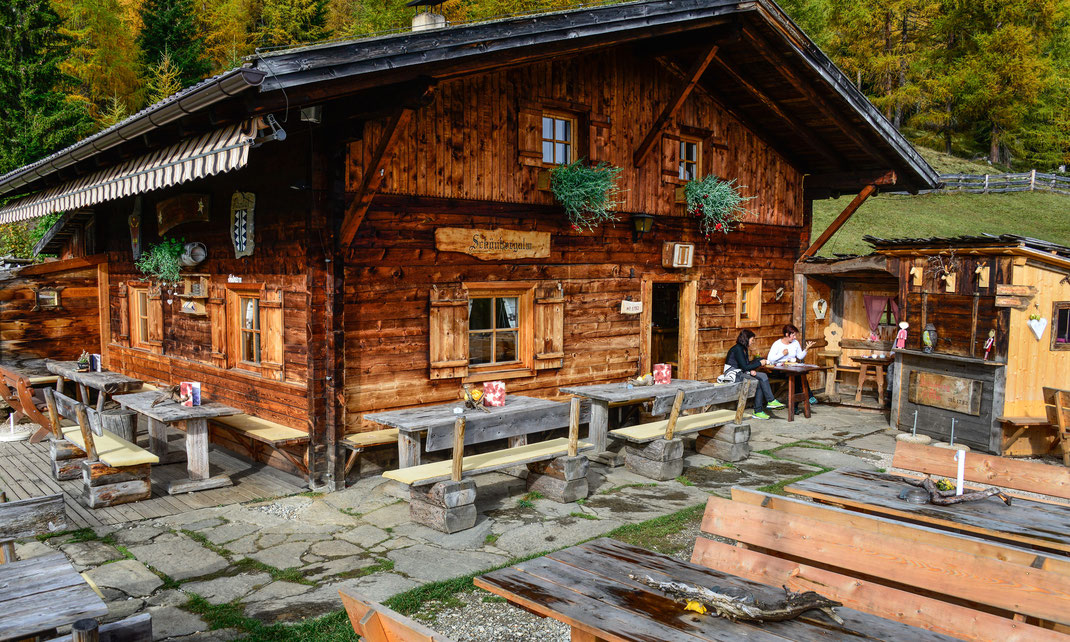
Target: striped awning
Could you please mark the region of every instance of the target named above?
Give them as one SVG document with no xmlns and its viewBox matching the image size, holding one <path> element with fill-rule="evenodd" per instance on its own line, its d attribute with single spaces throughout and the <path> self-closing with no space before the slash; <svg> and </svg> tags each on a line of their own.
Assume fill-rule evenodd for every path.
<svg viewBox="0 0 1070 642">
<path fill-rule="evenodd" d="M 255 121 L 247 121 L 180 142 L 163 149 L 65 183 L 45 191 L 22 198 L 0 208 L 0 223 L 9 223 L 38 217 L 55 212 L 80 209 L 104 202 L 168 187 L 243 167 L 247 164 L 248 153 L 256 134 Z"/>
</svg>

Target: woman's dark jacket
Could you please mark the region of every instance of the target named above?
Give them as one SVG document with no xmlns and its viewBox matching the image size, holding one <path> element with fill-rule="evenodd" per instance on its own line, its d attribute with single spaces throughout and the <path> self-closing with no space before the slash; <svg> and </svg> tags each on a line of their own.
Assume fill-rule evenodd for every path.
<svg viewBox="0 0 1070 642">
<path fill-rule="evenodd" d="M 744 371 L 750 371 L 761 367 L 761 359 L 750 360 L 747 348 L 742 345 L 737 343 L 729 350 L 726 360 L 727 365 L 738 368 Z"/>
</svg>

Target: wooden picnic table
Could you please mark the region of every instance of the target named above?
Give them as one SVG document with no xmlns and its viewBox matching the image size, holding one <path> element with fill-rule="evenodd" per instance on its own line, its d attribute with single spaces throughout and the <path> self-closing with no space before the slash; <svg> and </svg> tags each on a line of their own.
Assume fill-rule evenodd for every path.
<svg viewBox="0 0 1070 642">
<path fill-rule="evenodd" d="M 434 427 L 444 439 L 449 437 L 445 431 L 451 431 L 455 421 L 461 415 L 471 420 L 476 418 L 484 431 L 498 431 L 503 437 L 509 437 L 509 447 L 526 444 L 526 434 L 538 430 L 549 430 L 568 426 L 569 404 L 550 400 L 519 395 L 506 395 L 504 406 L 486 407 L 487 413 L 477 409 L 464 408 L 464 401 L 368 414 L 365 419 L 398 429 L 399 468 L 418 466 L 421 462 L 421 434 Z M 516 432 L 509 428 L 518 422 L 526 423 L 524 434 L 513 436 Z M 462 413 L 455 413 L 455 408 L 463 409 Z"/>
<path fill-rule="evenodd" d="M 676 379 L 667 384 L 657 384 L 645 386 L 638 386 L 625 382 L 561 387 L 560 392 L 590 399 L 591 403 L 591 414 L 588 441 L 596 446 L 590 459 L 612 466 L 620 465 L 624 460 L 615 453 L 607 452 L 609 423 L 609 405 L 622 405 L 639 403 L 662 397 L 674 397 L 679 390 L 687 391 L 711 385 L 710 382 L 693 380 Z"/>
<path fill-rule="evenodd" d="M 793 620 L 778 622 L 735 622 L 709 614 L 701 615 L 686 610 L 662 592 L 628 577 L 649 577 L 659 581 L 680 581 L 695 585 L 745 591 L 763 601 L 783 598 L 783 589 L 749 581 L 727 573 L 689 563 L 610 539 L 602 538 L 511 566 L 474 579 L 476 585 L 535 613 L 571 625 L 573 642 L 625 641 L 646 642 L 653 640 L 664 642 L 754 641 L 877 640 L 931 642 L 955 639 L 844 607 L 835 608 L 845 624 L 839 625 L 822 613 L 812 610 Z"/>
<path fill-rule="evenodd" d="M 57 553 L 0 565 L 0 636 L 0 640 L 18 640 L 70 624 L 80 619 L 101 617 L 108 613 L 108 608 L 62 553 Z"/>
<path fill-rule="evenodd" d="M 160 458 L 160 464 L 174 463 L 185 459 L 190 479 L 172 481 L 169 486 L 169 494 L 183 493 L 233 485 L 229 475 L 211 476 L 209 468 L 209 438 L 208 419 L 239 414 L 240 410 L 217 402 L 209 401 L 202 397 L 201 406 L 185 406 L 169 399 L 153 406 L 153 402 L 160 396 L 158 392 L 151 391 L 114 396 L 114 400 L 124 407 L 148 417 L 149 450 Z M 171 453 L 166 438 L 166 425 L 185 432 L 185 453 Z"/>
<path fill-rule="evenodd" d="M 902 491 L 911 487 L 903 476 L 859 470 L 836 470 L 793 483 L 784 489 L 789 493 L 809 497 L 817 501 L 914 523 L 918 523 L 949 531 L 974 535 L 995 541 L 1019 544 L 1050 552 L 1070 555 L 1070 505 L 1028 500 L 1015 496 L 1010 507 L 995 497 L 947 506 L 928 504 L 912 504 L 898 497 Z"/>
<path fill-rule="evenodd" d="M 30 443 L 38 443 L 51 433 L 51 425 L 49 419 L 43 413 L 44 399 L 38 394 L 41 388 L 51 385 L 55 382 L 55 377 L 48 372 L 45 366 L 45 360 L 35 356 L 4 352 L 0 365 L 0 395 L 15 413 L 13 420 L 16 424 L 25 416 L 41 427 L 31 436 Z"/>
<path fill-rule="evenodd" d="M 74 381 L 78 385 L 79 400 L 84 404 L 89 405 L 89 398 L 88 389 L 93 389 L 98 391 L 97 411 L 101 412 L 108 395 L 112 395 L 132 392 L 140 389 L 144 381 L 117 373 L 108 371 L 96 372 L 92 371 L 80 372 L 77 361 L 60 361 L 46 360 L 45 365 L 48 371 L 57 376 L 56 391 L 63 393 L 65 380 Z"/>
<path fill-rule="evenodd" d="M 798 402 L 803 404 L 805 418 L 811 418 L 810 396 L 812 396 L 808 381 L 809 372 L 827 370 L 828 366 L 799 363 L 795 364 L 779 364 L 762 366 L 760 370 L 785 376 L 788 382 L 787 419 L 791 423 L 794 419 L 794 404 Z"/>
</svg>

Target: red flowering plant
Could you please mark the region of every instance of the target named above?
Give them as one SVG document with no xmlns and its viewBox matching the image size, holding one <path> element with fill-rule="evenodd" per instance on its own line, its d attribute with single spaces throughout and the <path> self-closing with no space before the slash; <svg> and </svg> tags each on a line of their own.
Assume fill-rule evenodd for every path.
<svg viewBox="0 0 1070 642">
<path fill-rule="evenodd" d="M 700 219 L 700 227 L 707 240 L 716 232 L 727 233 L 736 227 L 736 224 L 750 213 L 742 205 L 754 197 L 742 197 L 734 179 L 726 181 L 712 175 L 703 178 L 690 181 L 684 189 L 688 214 Z"/>
<path fill-rule="evenodd" d="M 580 159 L 572 163 L 555 167 L 550 173 L 550 187 L 556 199 L 564 208 L 573 230 L 592 230 L 604 222 L 616 220 L 615 210 L 622 202 L 621 191 L 617 184 L 617 180 L 622 170 L 603 162 L 592 166 Z"/>
</svg>

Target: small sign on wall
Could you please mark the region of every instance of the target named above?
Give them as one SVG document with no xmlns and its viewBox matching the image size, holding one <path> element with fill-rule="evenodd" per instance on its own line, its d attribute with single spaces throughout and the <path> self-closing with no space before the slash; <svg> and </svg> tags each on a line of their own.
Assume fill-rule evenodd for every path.
<svg viewBox="0 0 1070 642">
<path fill-rule="evenodd" d="M 631 315 L 643 313 L 643 305 L 641 301 L 635 301 L 625 300 L 621 302 L 621 313 Z"/>
<path fill-rule="evenodd" d="M 493 229 L 437 228 L 435 232 L 436 249 L 440 251 L 461 252 L 482 260 L 509 260 L 525 258 L 547 258 L 550 254 L 550 232 L 545 232 Z"/>
<path fill-rule="evenodd" d="M 694 254 L 694 244 L 671 242 L 665 242 L 663 246 L 663 267 L 672 268 L 689 268 L 693 266 Z"/>
</svg>

